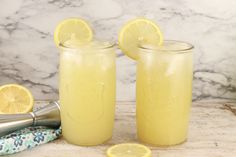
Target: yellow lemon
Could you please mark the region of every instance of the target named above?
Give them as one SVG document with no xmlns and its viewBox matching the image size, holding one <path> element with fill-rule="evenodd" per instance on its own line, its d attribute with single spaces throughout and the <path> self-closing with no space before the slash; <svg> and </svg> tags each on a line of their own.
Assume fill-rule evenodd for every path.
<svg viewBox="0 0 236 157">
<path fill-rule="evenodd" d="M 107 150 L 107 157 L 151 157 L 151 150 L 147 147 L 143 145 L 139 144 L 131 143 L 123 143 L 125 144 L 121 144 L 115 145 L 111 147 Z"/>
<path fill-rule="evenodd" d="M 160 46 L 163 42 L 163 37 L 159 27 L 152 21 L 148 19 L 144 18 L 138 18 L 128 22 L 128 23 L 123 26 L 119 34 L 118 40 L 119 46 L 124 53 L 131 58 L 136 60 L 138 57 L 138 48 L 140 43 L 152 44 Z"/>
<path fill-rule="evenodd" d="M 54 34 L 54 41 L 57 47 L 60 43 L 62 44 L 67 41 L 72 39 L 78 41 L 82 43 L 90 42 L 92 40 L 93 36 L 93 32 L 91 28 L 87 22 L 79 18 L 68 18 L 59 23 L 56 28 Z"/>
<path fill-rule="evenodd" d="M 0 87 L 0 113 L 14 114 L 19 113 L 26 113 L 32 111 L 33 107 L 34 101 L 33 97 L 30 91 L 24 87 L 16 84 L 8 84 Z"/>
</svg>

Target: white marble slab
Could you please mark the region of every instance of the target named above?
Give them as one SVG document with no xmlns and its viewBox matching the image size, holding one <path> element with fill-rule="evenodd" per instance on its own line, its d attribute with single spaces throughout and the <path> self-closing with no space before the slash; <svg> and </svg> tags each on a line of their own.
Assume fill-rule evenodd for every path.
<svg viewBox="0 0 236 157">
<path fill-rule="evenodd" d="M 194 73 L 193 100 L 208 99 L 225 99 L 236 100 L 236 13 L 236 0 L 230 0 L 225 1 L 217 0 L 193 0 L 189 1 L 185 0 L 181 0 L 177 1 L 173 0 L 148 0 L 150 1 L 140 0 L 133 1 L 127 0 L 69 0 L 1 0 L 0 5 L 0 84 L 10 83 L 14 82 L 22 84 L 30 88 L 37 99 L 54 99 L 58 98 L 58 52 L 53 43 L 53 31 L 58 22 L 64 18 L 78 16 L 88 20 L 96 31 L 96 36 L 102 38 L 116 40 L 118 32 L 123 23 L 132 18 L 139 16 L 145 16 L 154 20 L 159 24 L 164 34 L 166 39 L 172 39 L 188 41 L 195 46 L 194 57 L 195 68 Z M 117 65 L 117 100 L 135 100 L 135 63 L 125 56 L 118 52 Z"/>
</svg>

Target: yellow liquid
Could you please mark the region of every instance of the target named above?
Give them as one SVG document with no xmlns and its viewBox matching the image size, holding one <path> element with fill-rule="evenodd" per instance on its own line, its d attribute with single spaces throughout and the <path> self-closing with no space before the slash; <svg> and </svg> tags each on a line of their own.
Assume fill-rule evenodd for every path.
<svg viewBox="0 0 236 157">
<path fill-rule="evenodd" d="M 173 145 L 181 143 L 185 141 L 187 136 L 188 125 L 192 94 L 192 53 L 178 54 L 164 54 L 165 52 L 161 54 L 154 54 L 154 52 L 149 54 L 141 54 L 138 62 L 137 73 L 137 89 L 136 93 L 137 101 L 137 124 L 138 138 L 143 142 L 154 145 L 163 146 Z"/>
<path fill-rule="evenodd" d="M 115 101 L 115 54 L 112 48 L 102 52 L 66 52 L 62 52 L 60 58 L 60 85 L 59 89 L 61 109 L 61 113 L 62 133 L 64 138 L 70 143 L 78 145 L 95 145 L 103 143 L 111 138 L 114 123 Z"/>
</svg>

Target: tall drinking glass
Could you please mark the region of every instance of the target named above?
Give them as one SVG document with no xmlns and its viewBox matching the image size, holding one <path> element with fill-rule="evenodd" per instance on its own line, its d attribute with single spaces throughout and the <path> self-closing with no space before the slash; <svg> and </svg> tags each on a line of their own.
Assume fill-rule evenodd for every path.
<svg viewBox="0 0 236 157">
<path fill-rule="evenodd" d="M 137 131 L 139 140 L 145 143 L 160 146 L 165 146 L 178 144 L 184 142 L 187 137 L 189 116 L 192 97 L 192 79 L 193 75 L 192 56 L 192 52 L 193 46 L 187 43 L 176 41 L 165 41 L 162 47 L 156 47 L 149 45 L 141 45 L 140 48 L 139 57 L 137 65 L 137 86 L 136 90 L 137 104 Z"/>
<path fill-rule="evenodd" d="M 115 57 L 114 44 L 102 42 L 93 42 L 85 45 L 70 47 L 63 45 L 60 46 L 61 51 L 60 56 L 60 79 L 59 90 L 61 109 L 61 120 L 63 137 L 70 143 L 78 145 L 97 145 L 103 143 L 111 138 L 114 123 L 115 101 L 115 86 L 116 82 L 115 75 Z"/>
</svg>

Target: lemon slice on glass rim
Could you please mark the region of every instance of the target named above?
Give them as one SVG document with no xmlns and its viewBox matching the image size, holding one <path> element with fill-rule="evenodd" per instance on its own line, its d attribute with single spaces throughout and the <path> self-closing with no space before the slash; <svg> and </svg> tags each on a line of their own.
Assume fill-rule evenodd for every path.
<svg viewBox="0 0 236 157">
<path fill-rule="evenodd" d="M 151 150 L 147 147 L 143 145 L 134 143 L 125 143 L 121 144 L 118 144 L 113 146 L 108 149 L 106 153 L 107 155 L 107 157 L 151 157 Z"/>
<path fill-rule="evenodd" d="M 0 86 L 0 114 L 9 114 L 24 113 L 31 112 L 33 108 L 34 100 L 34 99 L 30 91 L 26 88 L 20 85 L 14 84 L 8 84 L 6 85 Z"/>
<path fill-rule="evenodd" d="M 118 42 L 119 46 L 124 53 L 129 57 L 135 60 L 139 59 L 138 58 L 138 48 L 140 43 L 149 44 L 153 44 L 159 46 L 161 46 L 163 42 L 163 36 L 160 30 L 160 29 L 156 23 L 148 19 L 144 18 L 137 18 L 135 19 L 130 21 L 123 26 L 119 34 L 118 38 Z"/>
<path fill-rule="evenodd" d="M 54 41 L 57 47 L 62 43 L 63 43 L 69 40 L 75 40 L 81 43 L 85 43 L 90 42 L 93 38 L 93 32 L 89 24 L 84 20 L 80 18 L 69 18 L 60 22 L 57 26 L 54 32 Z"/>
</svg>

